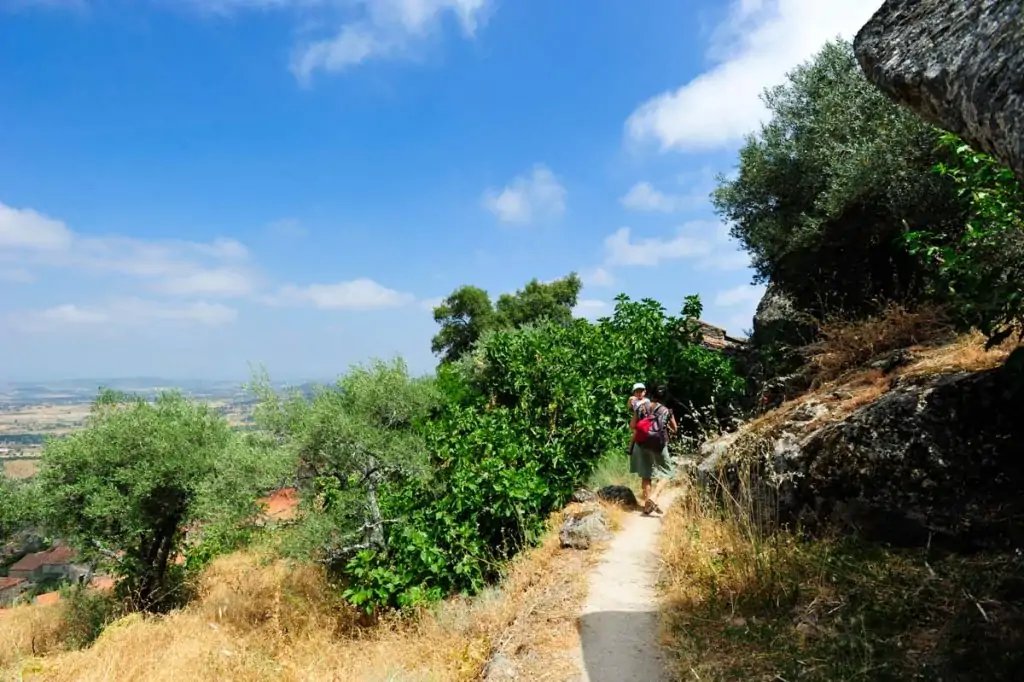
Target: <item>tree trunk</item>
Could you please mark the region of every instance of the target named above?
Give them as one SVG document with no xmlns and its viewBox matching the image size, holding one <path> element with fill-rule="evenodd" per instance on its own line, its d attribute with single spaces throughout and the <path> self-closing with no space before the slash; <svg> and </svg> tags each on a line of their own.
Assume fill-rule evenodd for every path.
<svg viewBox="0 0 1024 682">
<path fill-rule="evenodd" d="M 366 473 L 367 497 L 367 506 L 365 540 L 367 544 L 380 548 L 384 548 L 383 522 L 378 501 L 377 490 L 382 478 L 376 458 L 371 456 L 368 460 Z"/>
</svg>

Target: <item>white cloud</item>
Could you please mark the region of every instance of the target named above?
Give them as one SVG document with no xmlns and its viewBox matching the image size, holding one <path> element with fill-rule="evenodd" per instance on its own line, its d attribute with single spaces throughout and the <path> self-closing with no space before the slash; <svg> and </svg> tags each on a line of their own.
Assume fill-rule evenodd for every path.
<svg viewBox="0 0 1024 682">
<path fill-rule="evenodd" d="M 30 209 L 17 209 L 0 203 L 0 250 L 9 249 L 22 249 L 32 251 L 59 251 L 69 247 L 73 237 L 71 231 L 61 222 L 50 218 Z"/>
<path fill-rule="evenodd" d="M 626 121 L 626 132 L 631 139 L 641 142 L 656 142 L 662 150 L 696 151 L 717 148 L 737 143 L 763 120 L 766 110 L 759 97 L 763 89 L 782 82 L 786 73 L 818 51 L 826 41 L 839 35 L 852 36 L 881 4 L 880 0 L 733 0 L 729 17 L 717 30 L 707 55 L 716 62 L 712 67 L 676 90 L 659 94 L 638 107 Z"/>
<path fill-rule="evenodd" d="M 297 48 L 292 57 L 291 70 L 301 82 L 308 83 L 317 71 L 340 72 L 372 59 L 391 59 L 408 57 L 433 34 L 441 30 L 447 17 L 456 19 L 465 37 L 473 37 L 482 20 L 489 0 L 342 0 L 314 2 L 299 0 L 289 3 L 284 0 L 256 0 L 248 3 L 233 2 L 232 5 L 259 5 L 266 7 L 338 5 L 352 18 L 339 26 L 334 35 L 305 43 Z"/>
<path fill-rule="evenodd" d="M 730 289 L 719 291 L 716 295 L 714 301 L 714 305 L 722 307 L 732 307 L 744 305 L 756 305 L 761 299 L 766 288 L 762 285 L 740 285 Z"/>
<path fill-rule="evenodd" d="M 290 285 L 285 286 L 274 296 L 267 298 L 265 302 L 275 305 L 311 305 L 315 308 L 329 310 L 364 310 L 399 307 L 412 303 L 416 299 L 412 295 L 388 288 L 370 279 L 360 279 L 330 284 L 313 284 L 304 286 Z"/>
<path fill-rule="evenodd" d="M 528 224 L 537 220 L 557 217 L 564 213 L 566 191 L 552 171 L 542 164 L 536 164 L 529 175 L 518 176 L 500 191 L 490 188 L 485 191 L 481 201 L 483 207 L 490 211 L 500 220 L 507 223 Z"/>
<path fill-rule="evenodd" d="M 611 311 L 611 305 L 605 301 L 594 299 L 581 299 L 573 309 L 573 314 L 577 317 L 589 319 L 594 319 L 608 315 Z"/>
<path fill-rule="evenodd" d="M 624 226 L 605 239 L 606 264 L 625 266 L 656 266 L 663 261 L 697 257 L 709 254 L 712 249 L 711 243 L 706 240 L 680 233 L 668 238 L 644 238 L 633 241 L 630 228 Z"/>
<path fill-rule="evenodd" d="M 454 21 L 464 37 L 472 39 L 486 19 L 493 0 L 149 0 L 153 4 L 171 7 L 177 5 L 209 17 L 226 18 L 240 12 L 279 12 L 291 14 L 302 35 L 320 34 L 300 42 L 292 51 L 290 69 L 301 83 L 308 84 L 317 72 L 341 72 L 370 60 L 415 59 L 435 36 L 444 30 L 447 22 Z M 44 7 L 84 9 L 99 0 L 0 0 L 0 11 L 6 10 L 5 3 L 18 7 Z"/>
<path fill-rule="evenodd" d="M 11 314 L 10 320 L 14 327 L 26 332 L 47 332 L 86 328 L 103 328 L 117 330 L 129 328 L 146 328 L 157 323 L 170 323 L 176 326 L 201 326 L 214 327 L 232 323 L 237 317 L 237 311 L 221 304 L 201 301 L 185 304 L 172 304 L 135 298 L 126 298 L 99 305 L 84 306 L 68 303 L 40 310 Z"/>
<path fill-rule="evenodd" d="M 0 203 L 0 269 L 6 262 L 24 272 L 27 267 L 57 268 L 131 277 L 146 280 L 153 291 L 175 295 L 195 295 L 231 297 L 243 296 L 252 292 L 256 284 L 256 277 L 248 263 L 249 255 L 247 248 L 235 239 L 219 238 L 209 242 L 195 242 L 179 240 L 148 240 L 119 236 L 93 236 L 76 233 L 60 221 L 30 209 L 16 209 Z"/>
<path fill-rule="evenodd" d="M 155 288 L 164 293 L 180 296 L 192 296 L 196 295 L 226 297 L 235 297 L 244 296 L 252 292 L 254 287 L 253 279 L 245 272 L 228 268 L 205 269 L 168 277 L 159 283 Z"/>
<path fill-rule="evenodd" d="M 708 191 L 696 190 L 688 194 L 677 194 L 667 193 L 657 189 L 651 183 L 644 181 L 635 184 L 620 200 L 623 206 L 631 210 L 668 213 L 676 212 L 699 207 L 708 203 Z"/>
</svg>

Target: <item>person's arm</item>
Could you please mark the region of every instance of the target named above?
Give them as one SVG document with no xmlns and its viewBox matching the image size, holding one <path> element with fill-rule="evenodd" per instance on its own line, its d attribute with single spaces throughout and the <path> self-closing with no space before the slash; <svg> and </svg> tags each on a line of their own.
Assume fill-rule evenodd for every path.
<svg viewBox="0 0 1024 682">
<path fill-rule="evenodd" d="M 674 415 L 670 410 L 670 417 L 668 425 L 669 431 L 673 435 L 678 432 L 678 425 Z"/>
</svg>

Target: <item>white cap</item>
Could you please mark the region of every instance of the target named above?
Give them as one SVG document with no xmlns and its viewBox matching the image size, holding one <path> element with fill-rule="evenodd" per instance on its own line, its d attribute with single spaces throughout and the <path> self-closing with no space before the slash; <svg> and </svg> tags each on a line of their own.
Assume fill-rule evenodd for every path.
<svg viewBox="0 0 1024 682">
<path fill-rule="evenodd" d="M 636 392 L 638 390 L 645 390 L 645 387 L 646 388 L 644 384 L 639 382 L 634 384 L 632 388 L 632 392 Z"/>
</svg>

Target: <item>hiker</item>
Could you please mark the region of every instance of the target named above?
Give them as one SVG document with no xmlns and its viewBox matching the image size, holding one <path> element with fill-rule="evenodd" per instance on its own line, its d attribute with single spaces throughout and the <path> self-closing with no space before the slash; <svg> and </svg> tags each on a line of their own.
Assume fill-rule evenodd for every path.
<svg viewBox="0 0 1024 682">
<path fill-rule="evenodd" d="M 641 509 L 645 516 L 653 512 L 662 513 L 655 499 L 669 473 L 668 454 L 668 440 L 670 435 L 676 433 L 678 426 L 672 411 L 663 404 L 665 390 L 657 385 L 652 390 L 648 399 L 636 402 L 636 408 L 631 423 L 634 436 L 630 452 L 630 471 L 640 476 L 642 482 Z M 658 486 L 652 495 L 652 480 L 655 476 L 659 478 Z"/>
<path fill-rule="evenodd" d="M 646 397 L 646 388 L 643 383 L 638 382 L 633 385 L 631 394 L 628 402 L 628 406 L 631 419 L 630 425 L 631 439 L 627 449 L 627 454 L 631 456 L 633 447 L 636 442 L 635 437 L 635 426 L 637 419 L 637 412 L 641 406 L 649 405 L 650 401 Z"/>
</svg>

